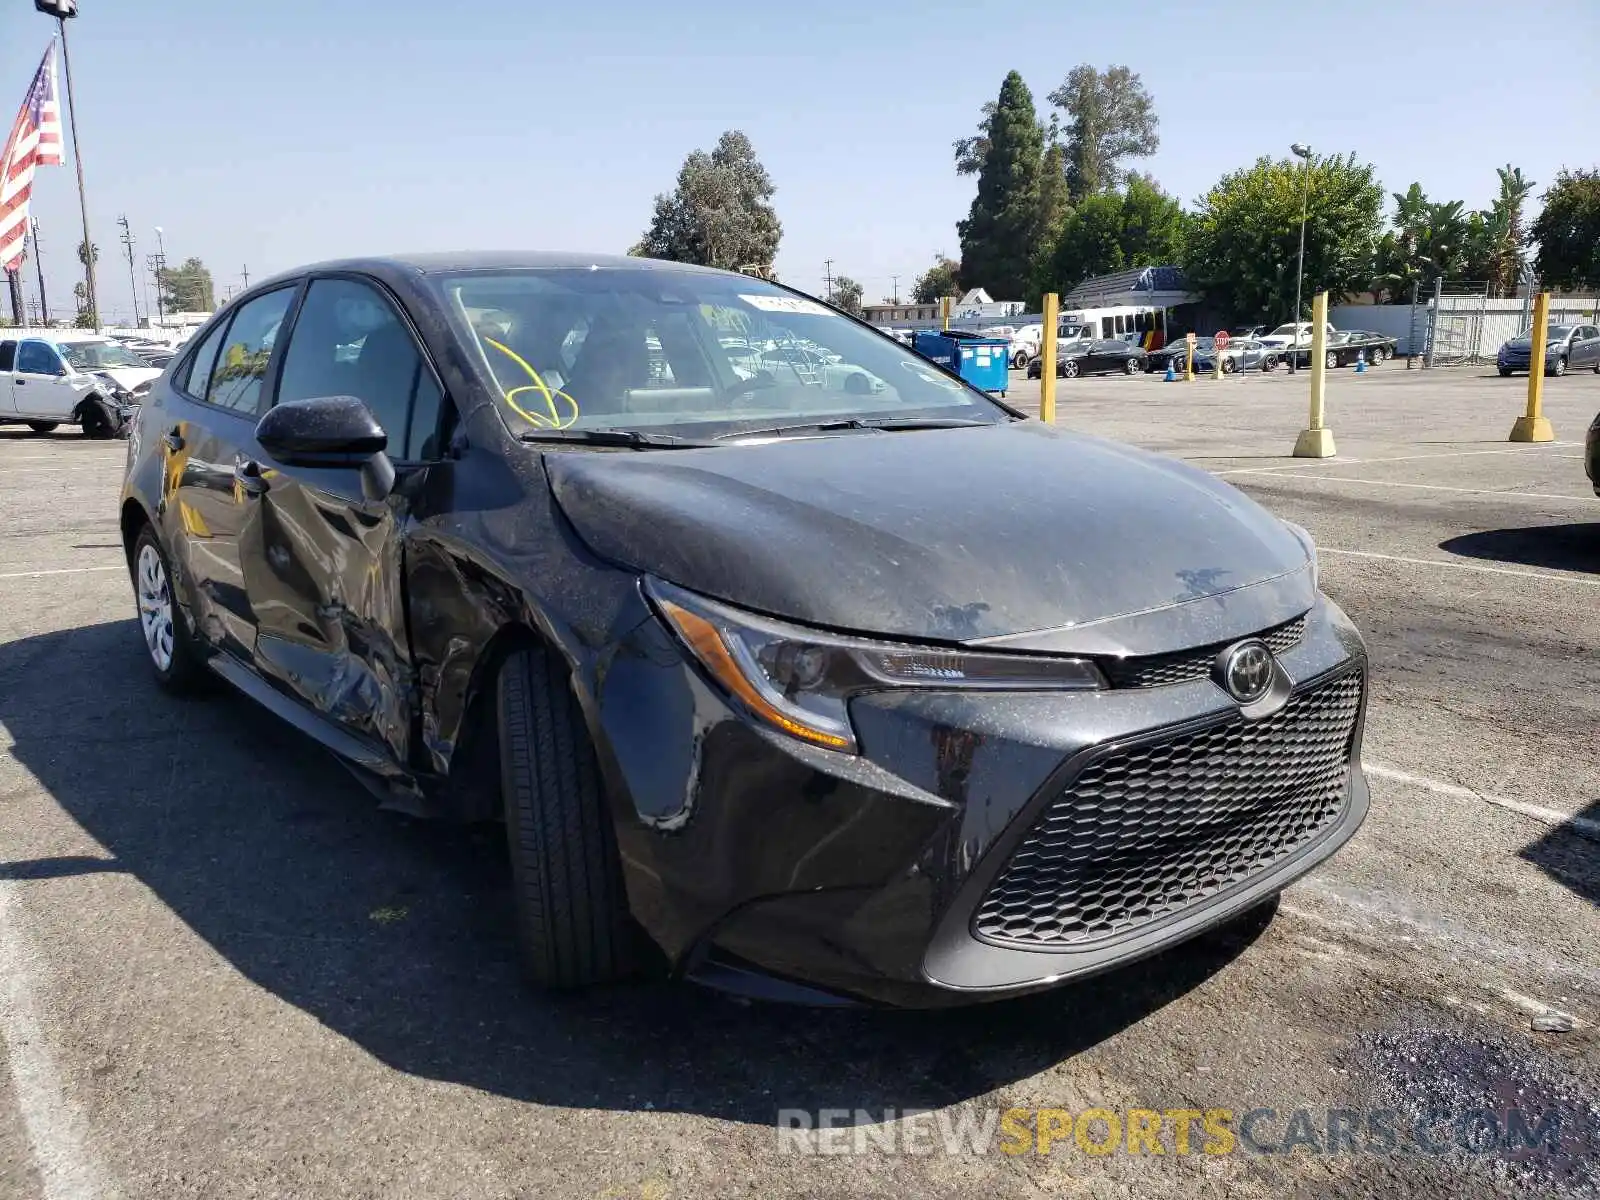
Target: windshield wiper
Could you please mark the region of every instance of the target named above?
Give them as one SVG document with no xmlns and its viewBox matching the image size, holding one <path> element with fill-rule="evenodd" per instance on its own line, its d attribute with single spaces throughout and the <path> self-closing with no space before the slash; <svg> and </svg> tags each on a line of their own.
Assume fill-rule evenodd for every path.
<svg viewBox="0 0 1600 1200">
<path fill-rule="evenodd" d="M 870 430 L 893 431 L 973 427 L 987 426 L 997 422 L 963 418 L 921 418 L 915 417 L 870 419 L 854 417 L 838 420 L 791 424 L 753 430 L 745 430 L 721 435 L 715 440 L 754 438 L 783 435 L 793 432 L 827 432 L 847 430 Z"/>
<path fill-rule="evenodd" d="M 602 446 L 614 446 L 641 449 L 684 449 L 710 446 L 711 442 L 684 438 L 672 435 L 634 430 L 607 428 L 553 428 L 526 431 L 518 436 L 525 443 L 549 443 L 566 442 Z"/>
</svg>

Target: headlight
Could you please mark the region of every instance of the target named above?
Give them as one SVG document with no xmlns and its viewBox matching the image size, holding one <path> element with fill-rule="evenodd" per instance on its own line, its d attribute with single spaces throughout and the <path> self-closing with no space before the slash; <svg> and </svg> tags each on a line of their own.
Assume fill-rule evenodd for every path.
<svg viewBox="0 0 1600 1200">
<path fill-rule="evenodd" d="M 101 372 L 95 372 L 94 375 L 114 396 L 123 397 L 130 395 L 124 387 L 108 374 Z"/>
<path fill-rule="evenodd" d="M 905 688 L 1005 690 L 1093 690 L 1107 686 L 1095 664 L 1083 659 L 975 652 L 949 648 L 912 646 L 837 636 L 737 610 L 651 578 L 645 589 L 664 619 L 703 668 L 751 714 L 776 729 L 805 742 L 848 753 L 858 751 L 848 712 L 848 700 L 859 693 Z"/>
<path fill-rule="evenodd" d="M 1305 550 L 1311 565 L 1313 589 L 1319 588 L 1319 566 L 1317 552 L 1314 541 L 1308 531 L 1295 523 L 1284 521 L 1283 523 L 1301 543 Z"/>
</svg>

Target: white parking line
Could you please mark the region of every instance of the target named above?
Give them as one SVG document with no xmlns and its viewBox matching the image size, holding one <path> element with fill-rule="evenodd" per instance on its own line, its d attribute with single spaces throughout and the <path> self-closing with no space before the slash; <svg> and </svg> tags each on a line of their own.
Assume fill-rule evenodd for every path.
<svg viewBox="0 0 1600 1200">
<path fill-rule="evenodd" d="M 1418 776 L 1379 764 L 1365 763 L 1364 768 L 1369 775 L 1420 788 L 1440 795 L 1462 800 L 1476 800 L 1526 816 L 1552 826 L 1565 826 L 1586 837 L 1600 841 L 1600 821 L 1578 816 L 1453 784 Z"/>
<path fill-rule="evenodd" d="M 1600 586 L 1600 580 L 1579 575 L 1559 574 L 1436 559 L 1404 556 L 1365 551 L 1350 550 L 1318 546 L 1318 552 L 1334 555 L 1391 561 L 1432 567 L 1439 566 L 1471 571 L 1532 578 L 1591 586 Z"/>
<path fill-rule="evenodd" d="M 1357 458 L 1339 458 L 1287 464 L 1279 467 L 1259 468 L 1237 468 L 1214 472 L 1218 475 L 1254 473 L 1281 473 L 1325 463 L 1330 465 L 1351 464 L 1372 464 L 1394 462 L 1406 462 L 1472 456 L 1514 454 L 1543 451 L 1548 447 L 1576 446 L 1582 444 L 1575 442 L 1552 442 L 1534 446 L 1524 446 L 1489 450 L 1459 451 L 1365 459 Z M 1545 457 L 1583 457 L 1580 455 L 1547 455 Z"/>
<path fill-rule="evenodd" d="M 5 1046 L 17 1103 L 46 1200 L 93 1200 L 113 1194 L 100 1183 L 104 1176 L 90 1155 L 83 1119 L 62 1091 L 60 1073 L 40 1019 L 42 1001 L 35 993 L 33 981 L 41 958 L 23 926 L 21 908 L 15 898 L 16 882 L 0 881 L 0 959 L 6 967 L 0 975 L 0 1040 Z"/>
<path fill-rule="evenodd" d="M 1491 489 L 1471 488 L 1377 480 L 1319 474 L 1294 473 L 1278 470 L 1253 468 L 1229 472 L 1233 474 L 1246 474 L 1267 475 L 1274 478 L 1286 478 L 1329 481 L 1367 485 L 1406 488 L 1505 498 L 1555 500 L 1577 503 L 1594 503 L 1589 497 L 1577 495 L 1519 492 Z"/>
<path fill-rule="evenodd" d="M 72 568 L 50 569 L 0 574 L 0 580 L 7 580 L 71 574 L 116 571 L 127 570 L 125 563 L 115 565 Z"/>
</svg>

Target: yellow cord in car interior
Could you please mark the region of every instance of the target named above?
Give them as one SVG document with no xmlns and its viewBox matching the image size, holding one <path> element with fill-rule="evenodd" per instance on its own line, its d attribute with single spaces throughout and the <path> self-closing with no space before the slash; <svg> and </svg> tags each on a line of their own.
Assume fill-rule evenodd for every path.
<svg viewBox="0 0 1600 1200">
<path fill-rule="evenodd" d="M 577 401 L 564 391 L 551 389 L 536 370 L 523 358 L 507 346 L 489 337 L 481 335 L 483 341 L 508 356 L 524 370 L 533 383 L 503 391 L 505 401 L 510 407 L 531 424 L 539 428 L 565 428 L 574 424 L 580 415 Z M 537 392 L 542 396 L 548 415 L 530 412 L 517 402 L 516 396 L 524 392 Z M 571 415 L 563 420 L 554 401 L 559 396 L 571 409 Z"/>
</svg>

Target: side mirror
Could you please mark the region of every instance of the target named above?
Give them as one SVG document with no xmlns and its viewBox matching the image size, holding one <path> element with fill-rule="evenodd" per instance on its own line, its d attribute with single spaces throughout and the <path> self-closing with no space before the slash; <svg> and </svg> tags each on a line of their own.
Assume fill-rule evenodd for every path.
<svg viewBox="0 0 1600 1200">
<path fill-rule="evenodd" d="M 256 441 L 274 459 L 286 465 L 314 467 L 361 467 L 387 449 L 387 435 L 363 401 L 353 396 L 329 396 L 283 403 L 274 407 L 259 421 L 255 431 Z"/>
</svg>

